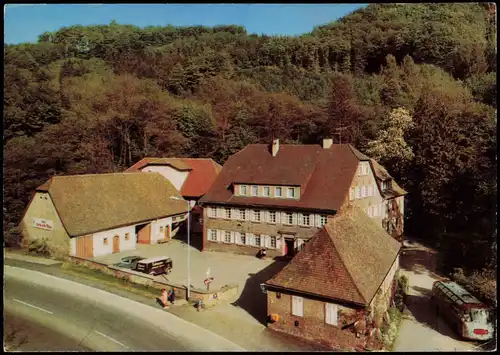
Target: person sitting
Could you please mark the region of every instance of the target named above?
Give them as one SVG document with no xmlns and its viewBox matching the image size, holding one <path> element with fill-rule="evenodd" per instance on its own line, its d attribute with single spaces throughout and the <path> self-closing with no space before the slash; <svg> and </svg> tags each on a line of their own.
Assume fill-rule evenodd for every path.
<svg viewBox="0 0 500 355">
<path fill-rule="evenodd" d="M 175 293 L 173 289 L 170 289 L 168 292 L 168 300 L 173 306 L 175 299 Z"/>
<path fill-rule="evenodd" d="M 266 255 L 266 250 L 267 249 L 264 248 L 260 249 L 259 254 L 259 258 L 261 258 L 261 259 L 265 257 Z"/>
</svg>

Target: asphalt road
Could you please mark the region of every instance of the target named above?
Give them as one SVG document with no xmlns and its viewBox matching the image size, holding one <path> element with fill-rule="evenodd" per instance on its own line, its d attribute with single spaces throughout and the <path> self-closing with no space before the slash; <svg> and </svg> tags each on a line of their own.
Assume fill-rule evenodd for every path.
<svg viewBox="0 0 500 355">
<path fill-rule="evenodd" d="M 184 351 L 243 350 L 234 343 L 200 327 L 179 318 L 160 309 L 156 309 L 122 297 L 84 285 L 38 272 L 9 266 L 4 266 L 5 281 L 4 308 L 7 313 L 14 316 L 18 323 L 23 320 L 28 320 L 28 325 L 38 325 L 42 331 L 27 334 L 27 343 L 21 345 L 25 348 L 31 343 L 41 344 L 39 337 L 49 337 L 52 348 L 39 348 L 36 350 L 50 350 L 59 345 L 60 350 L 78 350 L 87 349 L 99 351 L 118 351 L 151 350 Z M 60 337 L 64 344 L 57 345 Z M 49 329 L 44 334 L 43 329 Z"/>
</svg>

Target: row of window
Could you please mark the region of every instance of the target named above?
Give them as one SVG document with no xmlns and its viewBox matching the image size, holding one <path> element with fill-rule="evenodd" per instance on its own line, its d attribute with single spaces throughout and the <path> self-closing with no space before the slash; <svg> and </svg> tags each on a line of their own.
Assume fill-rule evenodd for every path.
<svg viewBox="0 0 500 355">
<path fill-rule="evenodd" d="M 283 187 L 262 186 L 260 190 L 258 185 L 239 185 L 239 195 L 246 196 L 274 197 L 281 198 L 292 198 L 292 199 L 296 198 L 296 188 L 292 187 L 285 188 L 286 190 L 286 197 L 284 194 Z"/>
<path fill-rule="evenodd" d="M 367 185 L 352 187 L 350 189 L 350 200 L 354 200 L 373 196 L 375 195 L 376 186 L 373 184 L 369 185 Z"/>
<path fill-rule="evenodd" d="M 387 209 L 386 209 L 384 204 L 380 204 L 376 205 L 373 205 L 368 207 L 365 211 L 370 217 L 380 217 L 378 216 L 385 218 L 387 217 Z"/>
<path fill-rule="evenodd" d="M 324 317 L 325 323 L 330 324 L 336 326 L 338 325 L 338 307 L 336 304 L 328 303 L 324 303 Z M 291 311 L 292 315 L 302 317 L 304 313 L 303 298 L 298 296 L 292 296 L 292 302 Z M 281 298 L 281 294 L 277 293 L 277 298 Z"/>
<path fill-rule="evenodd" d="M 257 210 L 248 210 L 244 208 L 235 209 L 227 207 L 225 208 L 208 207 L 208 216 L 212 218 L 218 218 L 241 220 L 249 220 L 257 222 L 265 222 L 274 224 L 278 223 L 288 225 L 315 226 L 315 214 L 284 212 Z M 319 220 L 320 227 L 327 223 L 327 215 L 320 215 Z"/>
<path fill-rule="evenodd" d="M 130 233 L 125 233 L 125 241 L 128 241 L 130 238 Z M 104 238 L 103 239 L 103 245 L 108 245 L 108 238 L 106 237 Z M 114 236 L 119 238 L 119 235 L 116 235 Z"/>
<path fill-rule="evenodd" d="M 271 236 L 256 234 L 241 232 L 237 232 L 217 230 L 209 229 L 208 231 L 209 241 L 231 243 L 243 245 L 249 245 L 259 247 L 277 248 L 277 236 Z"/>
</svg>

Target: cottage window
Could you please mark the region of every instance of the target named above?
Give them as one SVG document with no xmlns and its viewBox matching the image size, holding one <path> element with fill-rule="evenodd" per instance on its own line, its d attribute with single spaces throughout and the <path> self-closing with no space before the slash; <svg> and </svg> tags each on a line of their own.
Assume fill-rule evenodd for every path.
<svg viewBox="0 0 500 355">
<path fill-rule="evenodd" d="M 330 324 L 336 326 L 338 325 L 338 309 L 337 305 L 329 303 L 325 303 L 325 323 Z"/>
<path fill-rule="evenodd" d="M 125 236 L 125 241 L 128 241 L 130 236 L 130 233 L 126 233 Z"/>
<path fill-rule="evenodd" d="M 240 188 L 240 194 L 243 195 L 247 195 L 247 186 L 245 185 L 241 185 Z"/>
<path fill-rule="evenodd" d="M 293 188 L 288 188 L 288 198 L 295 198 L 295 189 Z"/>
<path fill-rule="evenodd" d="M 310 224 L 310 215 L 308 214 L 303 214 L 302 217 L 302 224 L 306 226 L 309 226 Z"/>
<path fill-rule="evenodd" d="M 358 176 L 363 175 L 362 165 L 361 163 L 358 167 Z"/>
<path fill-rule="evenodd" d="M 214 218 L 216 218 L 216 208 L 214 207 L 209 207 L 208 209 L 208 213 L 209 217 Z"/>
<path fill-rule="evenodd" d="M 255 246 L 261 246 L 261 236 L 259 235 L 255 235 L 254 242 Z"/>
<path fill-rule="evenodd" d="M 246 218 L 246 210 L 244 209 L 239 209 L 240 218 L 241 220 L 245 220 Z"/>
<path fill-rule="evenodd" d="M 320 218 L 320 222 L 321 226 L 323 226 L 327 224 L 327 216 L 325 215 L 321 215 Z"/>
<path fill-rule="evenodd" d="M 246 243 L 246 234 L 244 233 L 240 233 L 240 236 L 241 244 L 245 245 Z"/>
<path fill-rule="evenodd" d="M 231 219 L 231 208 L 225 208 L 225 211 L 226 219 Z"/>
<path fill-rule="evenodd" d="M 276 212 L 274 211 L 270 211 L 269 214 L 269 223 L 276 223 Z"/>
<path fill-rule="evenodd" d="M 303 317 L 303 298 L 298 296 L 292 296 L 292 313 L 293 315 Z"/>
<path fill-rule="evenodd" d="M 351 201 L 355 199 L 355 189 L 351 187 L 350 190 L 350 199 Z"/>
<path fill-rule="evenodd" d="M 211 230 L 210 233 L 210 239 L 213 241 L 217 241 L 217 231 L 215 230 Z"/>
<path fill-rule="evenodd" d="M 368 186 L 363 186 L 364 193 L 363 194 L 364 196 L 362 197 L 367 197 L 369 196 L 368 191 Z"/>
<path fill-rule="evenodd" d="M 281 293 L 279 292 L 276 293 L 276 298 L 279 299 L 281 299 Z"/>
<path fill-rule="evenodd" d="M 289 224 L 289 225 L 293 224 L 293 214 L 289 212 L 288 211 L 285 215 L 285 224 Z"/>
<path fill-rule="evenodd" d="M 276 248 L 276 238 L 275 236 L 271 236 L 270 239 L 270 244 L 271 248 Z"/>
<path fill-rule="evenodd" d="M 280 187 L 276 187 L 275 190 L 275 196 L 277 197 L 281 197 L 282 195 L 282 188 Z"/>
<path fill-rule="evenodd" d="M 264 187 L 263 188 L 263 195 L 266 196 L 270 196 L 270 187 L 266 186 Z"/>
<path fill-rule="evenodd" d="M 106 245 L 108 245 L 108 238 L 104 238 L 103 240 L 103 244 Z"/>
<path fill-rule="evenodd" d="M 259 222 L 260 222 L 260 210 L 254 210 L 253 213 L 253 220 Z"/>
<path fill-rule="evenodd" d="M 229 231 L 225 231 L 225 241 L 226 243 L 230 243 L 231 241 L 231 232 Z"/>
<path fill-rule="evenodd" d="M 357 199 L 361 198 L 361 190 L 359 186 L 358 185 L 355 189 L 355 198 Z"/>
<path fill-rule="evenodd" d="M 258 186 L 252 186 L 252 196 L 258 196 Z"/>
</svg>

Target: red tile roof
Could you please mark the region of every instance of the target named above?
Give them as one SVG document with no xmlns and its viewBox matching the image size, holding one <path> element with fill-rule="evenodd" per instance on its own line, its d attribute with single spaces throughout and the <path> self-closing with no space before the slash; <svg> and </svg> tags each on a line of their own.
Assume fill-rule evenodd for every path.
<svg viewBox="0 0 500 355">
<path fill-rule="evenodd" d="M 241 205 L 254 205 L 276 206 L 335 211 L 341 206 L 346 196 L 360 160 L 370 159 L 348 144 L 337 144 L 325 149 L 318 145 L 280 145 L 277 155 L 273 157 L 267 144 L 252 144 L 230 157 L 209 191 L 200 201 Z M 277 199 L 269 199 L 258 197 L 250 197 L 234 196 L 230 188 L 233 183 L 301 186 L 301 196 L 299 200 Z"/>
<path fill-rule="evenodd" d="M 385 230 L 358 207 L 351 205 L 338 212 L 328 224 L 306 243 L 304 249 L 297 254 L 283 270 L 266 282 L 267 285 L 285 289 L 293 290 L 300 293 L 311 294 L 361 305 L 368 305 L 381 285 L 394 262 L 401 248 L 401 244 L 388 235 Z"/>
<path fill-rule="evenodd" d="M 198 198 L 207 193 L 222 168 L 221 166 L 211 159 L 203 158 L 144 158 L 126 170 L 127 172 L 140 171 L 145 167 L 149 165 L 169 165 L 178 170 L 183 171 L 190 171 L 180 191 L 184 197 L 191 197 Z"/>
</svg>

